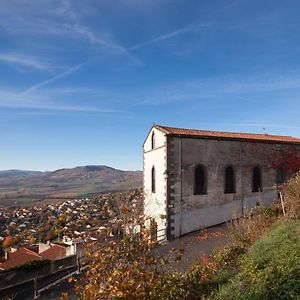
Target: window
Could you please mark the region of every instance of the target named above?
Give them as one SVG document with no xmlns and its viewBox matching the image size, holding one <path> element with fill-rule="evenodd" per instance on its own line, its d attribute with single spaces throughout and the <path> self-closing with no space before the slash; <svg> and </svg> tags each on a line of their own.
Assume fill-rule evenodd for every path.
<svg viewBox="0 0 300 300">
<path fill-rule="evenodd" d="M 155 184 L 155 168 L 153 165 L 151 175 L 151 189 L 152 193 L 155 193 L 155 187 L 156 189 Z"/>
<path fill-rule="evenodd" d="M 154 149 L 155 147 L 155 132 L 153 132 L 151 138 L 151 149 Z"/>
<path fill-rule="evenodd" d="M 277 169 L 276 170 L 276 184 L 278 184 L 279 185 L 284 183 L 285 181 L 285 175 L 283 169 L 279 168 Z"/>
<path fill-rule="evenodd" d="M 262 186 L 261 173 L 261 169 L 259 167 L 255 167 L 253 170 L 252 179 L 252 192 L 257 192 L 262 191 Z"/>
<path fill-rule="evenodd" d="M 207 178 L 206 169 L 203 165 L 199 165 L 195 168 L 194 181 L 194 194 L 196 195 L 200 195 L 207 194 Z"/>
<path fill-rule="evenodd" d="M 235 177 L 234 170 L 232 166 L 228 166 L 225 170 L 225 193 L 235 193 Z"/>
</svg>

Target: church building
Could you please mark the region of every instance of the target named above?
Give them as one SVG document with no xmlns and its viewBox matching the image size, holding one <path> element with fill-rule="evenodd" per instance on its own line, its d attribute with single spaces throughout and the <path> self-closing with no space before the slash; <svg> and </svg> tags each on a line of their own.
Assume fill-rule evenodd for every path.
<svg viewBox="0 0 300 300">
<path fill-rule="evenodd" d="M 149 225 L 156 225 L 155 238 L 160 241 L 170 240 L 200 229 L 219 224 L 242 216 L 245 211 L 258 205 L 270 205 L 277 198 L 276 185 L 283 183 L 291 174 L 285 168 L 285 159 L 294 154 L 300 155 L 300 139 L 288 136 L 278 136 L 266 134 L 235 133 L 186 129 L 155 125 L 151 129 L 143 145 L 144 165 L 144 215 Z"/>
</svg>

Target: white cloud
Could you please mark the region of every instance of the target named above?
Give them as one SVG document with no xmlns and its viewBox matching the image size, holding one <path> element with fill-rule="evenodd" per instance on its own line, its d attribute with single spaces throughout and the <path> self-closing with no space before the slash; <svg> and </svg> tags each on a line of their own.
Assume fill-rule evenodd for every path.
<svg viewBox="0 0 300 300">
<path fill-rule="evenodd" d="M 23 95 L 28 94 L 46 85 L 54 82 L 75 72 L 81 68 L 83 66 L 90 62 L 92 60 L 88 60 L 84 62 L 76 65 L 62 72 L 47 80 L 45 80 L 34 85 L 28 88 L 20 94 Z"/>
<path fill-rule="evenodd" d="M 105 29 L 101 29 L 104 33 L 96 33 L 90 28 L 82 23 L 80 16 L 80 12 L 75 11 L 70 1 L 65 0 L 63 1 L 44 1 L 46 2 L 34 1 L 30 2 L 29 5 L 25 3 L 13 1 L 10 3 L 0 4 L 0 29 L 4 29 L 11 33 L 34 36 L 39 34 L 42 38 L 46 35 L 63 36 L 80 39 L 85 43 L 88 42 L 93 45 L 98 45 L 101 50 L 105 51 L 109 54 L 118 55 L 124 55 L 133 61 L 138 61 L 125 48 L 111 38 L 109 38 L 109 34 L 105 33 Z"/>
<path fill-rule="evenodd" d="M 131 96 L 133 106 L 148 105 L 148 106 L 159 105 L 175 102 L 186 101 L 192 101 L 202 99 L 209 99 L 211 100 L 232 97 L 243 102 L 256 103 L 260 100 L 251 97 L 256 93 L 262 96 L 266 93 L 283 92 L 291 93 L 295 90 L 300 90 L 300 80 L 299 71 L 297 70 L 291 72 L 273 73 L 256 73 L 245 75 L 226 75 L 218 77 L 200 79 L 186 80 L 152 87 L 144 88 L 143 91 L 138 91 Z"/>
<path fill-rule="evenodd" d="M 45 92 L 41 93 L 32 93 L 29 95 L 23 95 L 15 91 L 11 91 L 0 89 L 0 107 L 6 108 L 21 109 L 47 110 L 54 111 L 80 112 L 101 113 L 114 113 L 121 112 L 118 110 L 102 108 L 98 106 L 88 106 L 73 104 L 67 104 L 70 99 L 63 96 L 63 100 L 55 96 L 55 92 L 49 93 Z"/>
<path fill-rule="evenodd" d="M 162 35 L 158 36 L 143 43 L 141 43 L 129 48 L 129 50 L 136 50 L 141 48 L 145 46 L 161 42 L 169 39 L 174 38 L 180 35 L 191 32 L 199 32 L 204 30 L 208 28 L 210 26 L 207 24 L 199 24 L 193 25 L 193 24 L 187 26 Z"/>
<path fill-rule="evenodd" d="M 6 63 L 14 65 L 18 65 L 24 67 L 39 70 L 48 71 L 52 71 L 58 69 L 58 67 L 31 56 L 26 56 L 15 53 L 0 53 L 0 62 Z"/>
</svg>

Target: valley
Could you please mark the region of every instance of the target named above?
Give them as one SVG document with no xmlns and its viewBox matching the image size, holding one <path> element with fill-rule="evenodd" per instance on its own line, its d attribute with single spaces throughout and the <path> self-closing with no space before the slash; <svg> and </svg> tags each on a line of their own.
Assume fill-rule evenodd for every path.
<svg viewBox="0 0 300 300">
<path fill-rule="evenodd" d="M 82 166 L 69 169 L 61 169 L 51 172 L 22 171 L 18 170 L 0 171 L 0 207 L 5 207 L 23 205 L 36 205 L 53 203 L 73 199 L 80 197 L 91 196 L 104 192 L 115 191 L 124 191 L 142 187 L 142 171 L 125 171 L 116 169 L 106 166 Z"/>
</svg>

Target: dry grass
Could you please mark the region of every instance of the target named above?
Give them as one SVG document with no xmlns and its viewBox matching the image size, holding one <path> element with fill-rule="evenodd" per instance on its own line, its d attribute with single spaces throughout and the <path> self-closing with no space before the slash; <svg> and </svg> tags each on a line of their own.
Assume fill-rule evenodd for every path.
<svg viewBox="0 0 300 300">
<path fill-rule="evenodd" d="M 257 239 L 279 218 L 280 214 L 280 206 L 276 203 L 271 209 L 258 207 L 256 209 L 249 211 L 245 213 L 244 217 L 233 221 L 228 226 L 229 232 L 233 239 L 236 245 L 243 248 L 247 248 Z"/>
<path fill-rule="evenodd" d="M 300 171 L 291 180 L 281 187 L 281 191 L 283 195 L 284 208 L 287 214 L 283 215 L 280 200 L 279 200 L 270 208 L 257 207 L 245 213 L 244 217 L 233 221 L 228 227 L 234 242 L 241 247 L 247 248 L 256 240 L 276 221 L 280 219 L 298 219 L 300 216 Z"/>
<path fill-rule="evenodd" d="M 286 215 L 287 217 L 292 219 L 296 219 L 300 217 L 300 172 L 298 172 L 287 184 L 283 186 L 282 193 L 283 193 L 284 205 L 287 213 Z"/>
</svg>

